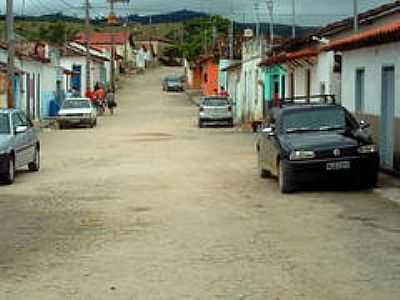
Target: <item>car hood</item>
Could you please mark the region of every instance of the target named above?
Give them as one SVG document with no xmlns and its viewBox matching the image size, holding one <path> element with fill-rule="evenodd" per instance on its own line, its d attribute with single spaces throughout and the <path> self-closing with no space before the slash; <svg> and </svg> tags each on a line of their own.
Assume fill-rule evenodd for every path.
<svg viewBox="0 0 400 300">
<path fill-rule="evenodd" d="M 59 111 L 59 115 L 76 114 L 90 114 L 92 113 L 92 109 L 90 108 L 81 108 L 79 109 L 62 109 Z"/>
<path fill-rule="evenodd" d="M 297 150 L 301 150 L 320 151 L 333 149 L 338 148 L 345 148 L 356 147 L 359 145 L 359 141 L 356 138 L 348 136 L 341 132 L 308 132 L 306 133 L 296 133 L 283 135 L 280 137 L 281 143 L 286 149 L 290 151 Z"/>
<path fill-rule="evenodd" d="M 1 135 L 0 133 L 0 152 L 5 151 L 3 150 L 8 150 L 8 149 L 10 146 L 12 140 L 12 136 L 10 135 Z"/>
</svg>

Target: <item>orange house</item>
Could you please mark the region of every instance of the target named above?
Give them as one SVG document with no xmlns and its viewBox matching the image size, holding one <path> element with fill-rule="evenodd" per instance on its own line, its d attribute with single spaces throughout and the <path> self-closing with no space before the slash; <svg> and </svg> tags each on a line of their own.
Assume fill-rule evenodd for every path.
<svg viewBox="0 0 400 300">
<path fill-rule="evenodd" d="M 218 90 L 218 80 L 219 68 L 214 56 L 207 56 L 200 59 L 197 64 L 199 67 L 200 65 L 202 70 L 201 75 L 201 87 L 202 91 L 205 96 L 210 96 L 215 94 L 215 90 L 219 91 Z"/>
<path fill-rule="evenodd" d="M 201 89 L 202 87 L 202 68 L 201 66 L 196 64 L 192 70 L 193 73 L 192 86 L 193 89 Z"/>
</svg>

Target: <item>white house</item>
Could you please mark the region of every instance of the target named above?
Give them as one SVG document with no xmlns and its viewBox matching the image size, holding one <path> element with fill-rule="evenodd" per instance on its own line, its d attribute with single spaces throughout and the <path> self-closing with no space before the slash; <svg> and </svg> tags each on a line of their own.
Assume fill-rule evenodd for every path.
<svg viewBox="0 0 400 300">
<path fill-rule="evenodd" d="M 259 83 L 263 78 L 259 64 L 261 63 L 265 49 L 265 42 L 261 39 L 254 39 L 243 43 L 241 77 L 240 79 L 242 87 L 241 92 L 243 93 L 238 98 L 238 107 L 240 107 L 241 119 L 242 121 L 251 123 L 261 121 L 263 117 L 263 89 Z"/>
<path fill-rule="evenodd" d="M 342 103 L 351 111 L 357 114 L 359 118 L 370 122 L 373 133 L 380 149 L 382 166 L 387 169 L 400 171 L 400 51 L 400 20 L 389 24 L 381 25 L 357 35 L 347 37 L 336 41 L 327 46 L 325 50 L 329 51 L 333 50 L 342 52 Z"/>
<path fill-rule="evenodd" d="M 242 87 L 240 80 L 241 74 L 241 69 L 242 65 L 241 61 L 230 62 L 232 64 L 220 70 L 225 73 L 225 81 L 224 79 L 225 84 L 224 86 L 230 95 L 231 99 L 234 104 L 235 114 L 235 123 L 242 123 L 242 113 L 241 102 L 239 98 L 243 93 L 241 89 Z"/>
</svg>

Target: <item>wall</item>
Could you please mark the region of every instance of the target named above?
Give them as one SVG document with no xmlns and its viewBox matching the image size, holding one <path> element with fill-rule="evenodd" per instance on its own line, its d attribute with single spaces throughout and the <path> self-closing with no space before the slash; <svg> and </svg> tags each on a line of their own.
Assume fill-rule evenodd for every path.
<svg viewBox="0 0 400 300">
<path fill-rule="evenodd" d="M 226 72 L 222 72 L 221 70 L 228 66 L 232 63 L 231 60 L 225 59 L 220 59 L 219 64 L 219 84 L 218 82 L 219 87 L 223 86 L 226 90 L 227 88 L 227 83 L 228 85 L 227 79 Z"/>
<path fill-rule="evenodd" d="M 395 109 L 395 115 L 400 118 L 400 54 L 399 56 L 400 43 L 393 43 L 391 44 L 361 49 L 345 52 L 343 54 L 342 93 L 342 102 L 349 110 L 354 111 L 355 107 L 355 103 L 354 99 L 355 95 L 355 73 L 357 68 L 365 68 L 365 114 L 380 115 L 381 111 L 380 99 L 382 94 L 381 79 L 382 67 L 394 65 L 396 69 L 396 103 L 398 103 Z"/>
<path fill-rule="evenodd" d="M 364 68 L 365 72 L 365 87 L 364 110 L 357 116 L 361 119 L 365 119 L 371 123 L 371 130 L 376 141 L 379 142 L 382 91 L 382 68 L 386 66 L 395 66 L 395 125 L 394 138 L 395 144 L 394 155 L 397 169 L 400 169 L 400 130 L 398 130 L 400 123 L 400 54 L 399 56 L 400 42 L 395 43 L 343 52 L 342 90 L 342 104 L 351 111 L 355 112 L 355 73 L 357 69 Z"/>
<path fill-rule="evenodd" d="M 218 75 L 219 71 L 218 66 L 212 59 L 206 61 L 203 65 L 202 80 L 202 87 L 203 93 L 206 97 L 207 96 L 213 95 L 215 90 L 218 90 Z"/>
<path fill-rule="evenodd" d="M 229 93 L 231 97 L 231 99 L 234 104 L 235 122 L 240 123 L 241 121 L 241 91 L 240 84 L 241 68 L 235 68 L 235 69 L 227 71 L 227 90 Z"/>
</svg>

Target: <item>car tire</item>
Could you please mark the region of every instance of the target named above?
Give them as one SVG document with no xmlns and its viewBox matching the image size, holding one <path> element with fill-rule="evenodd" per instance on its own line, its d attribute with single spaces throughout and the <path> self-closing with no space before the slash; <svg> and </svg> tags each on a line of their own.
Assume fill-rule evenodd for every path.
<svg viewBox="0 0 400 300">
<path fill-rule="evenodd" d="M 15 179 L 15 169 L 16 171 L 15 164 L 15 160 L 13 156 L 11 155 L 9 156 L 8 165 L 8 169 L 7 173 L 3 175 L 3 179 L 6 184 L 10 185 L 14 183 Z"/>
<path fill-rule="evenodd" d="M 264 179 L 270 177 L 270 172 L 262 168 L 261 161 L 260 153 L 258 151 L 257 154 L 257 159 L 258 175 L 259 177 Z"/>
<path fill-rule="evenodd" d="M 232 118 L 229 122 L 229 126 L 233 128 L 234 126 L 234 121 Z"/>
<path fill-rule="evenodd" d="M 360 176 L 360 185 L 361 189 L 366 189 L 366 190 L 375 188 L 377 186 L 378 182 L 378 176 L 379 178 L 378 172 L 372 172 L 374 173 L 369 173 Z"/>
<path fill-rule="evenodd" d="M 200 128 L 204 128 L 204 121 L 200 120 L 199 119 L 198 127 Z"/>
<path fill-rule="evenodd" d="M 295 190 L 294 189 L 288 178 L 287 172 L 287 168 L 282 164 L 284 163 L 279 163 L 279 174 L 278 176 L 279 188 L 281 192 L 281 193 L 286 194 L 291 193 Z"/>
<path fill-rule="evenodd" d="M 38 172 L 40 169 L 40 161 L 41 163 L 40 154 L 40 149 L 41 148 L 37 147 L 35 149 L 35 156 L 34 161 L 30 162 L 28 166 L 29 171 L 34 172 Z"/>
</svg>

